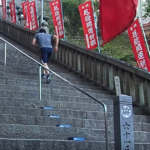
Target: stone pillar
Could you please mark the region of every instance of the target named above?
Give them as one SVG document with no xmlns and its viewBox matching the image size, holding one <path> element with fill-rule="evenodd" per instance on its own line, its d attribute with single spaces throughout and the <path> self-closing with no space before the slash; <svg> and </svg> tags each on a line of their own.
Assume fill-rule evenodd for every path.
<svg viewBox="0 0 150 150">
<path fill-rule="evenodd" d="M 134 150 L 134 139 L 133 122 L 133 116 L 132 101 L 132 97 L 130 96 L 125 95 L 121 95 L 115 98 L 114 99 L 114 130 L 115 146 L 115 150 Z"/>
<path fill-rule="evenodd" d="M 25 22 L 24 15 L 22 13 L 19 18 L 20 22 L 20 25 L 24 27 L 25 26 Z"/>
<path fill-rule="evenodd" d="M 16 20 L 16 24 L 20 25 L 20 19 L 19 18 L 20 14 L 18 14 L 18 12 L 21 8 L 21 7 L 17 5 L 16 8 L 16 15 L 17 13 Z"/>
<path fill-rule="evenodd" d="M 10 7 L 8 6 L 9 4 L 9 2 L 6 8 L 7 8 L 7 20 L 11 22 L 11 18 L 10 11 Z"/>
<path fill-rule="evenodd" d="M 49 34 L 49 31 L 48 24 L 45 20 L 44 23 L 43 21 L 41 25 L 42 27 L 41 28 L 45 29 L 46 33 Z"/>
</svg>

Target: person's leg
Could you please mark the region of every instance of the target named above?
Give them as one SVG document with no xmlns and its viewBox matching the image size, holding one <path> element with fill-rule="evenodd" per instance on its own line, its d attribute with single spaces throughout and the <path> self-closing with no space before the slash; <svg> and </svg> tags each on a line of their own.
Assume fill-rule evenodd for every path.
<svg viewBox="0 0 150 150">
<path fill-rule="evenodd" d="M 49 71 L 47 69 L 49 69 L 48 65 L 47 64 L 48 60 L 47 59 L 48 57 L 47 48 L 42 48 L 41 51 L 41 60 L 43 65 L 47 68 L 46 70 L 44 67 L 43 71 L 45 71 L 42 73 L 46 74 L 44 73 L 49 74 Z"/>
<path fill-rule="evenodd" d="M 52 53 L 52 48 L 48 48 L 47 51 L 47 63 Z M 46 83 L 49 84 L 53 75 L 54 74 L 50 73 L 47 75 L 47 79 Z M 47 66 L 48 68 L 48 65 Z"/>
<path fill-rule="evenodd" d="M 42 57 L 43 65 L 47 68 L 46 70 L 45 68 L 46 76 L 47 76 L 46 79 L 46 83 L 49 84 L 51 79 L 51 77 L 50 73 L 47 69 L 48 69 L 49 69 L 48 64 L 47 65 L 49 57 L 51 56 L 52 50 L 51 48 L 42 48 L 41 51 L 41 59 Z"/>
</svg>

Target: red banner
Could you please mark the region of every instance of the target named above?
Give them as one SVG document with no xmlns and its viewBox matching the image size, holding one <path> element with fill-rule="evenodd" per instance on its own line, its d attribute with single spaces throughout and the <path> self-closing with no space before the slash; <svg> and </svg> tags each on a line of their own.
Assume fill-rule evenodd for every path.
<svg viewBox="0 0 150 150">
<path fill-rule="evenodd" d="M 93 15 L 93 11 L 91 3 L 91 1 L 87 1 L 87 2 L 80 5 L 79 6 L 79 10 L 82 23 L 83 28 L 84 30 L 84 34 L 86 42 L 86 48 L 89 49 L 95 49 L 98 45 L 97 41 L 97 37 L 95 27 L 94 19 Z"/>
<path fill-rule="evenodd" d="M 123 32 L 127 30 L 130 25 L 134 22 L 134 18 L 136 17 L 136 13 L 138 0 L 99 0 L 100 3 L 99 8 L 100 15 L 99 16 L 100 26 L 102 39 L 103 41 L 102 45 L 103 45 L 110 41 L 119 35 Z"/>
<path fill-rule="evenodd" d="M 30 30 L 37 30 L 38 28 L 38 23 L 37 19 L 36 8 L 35 1 L 29 3 L 30 17 L 31 19 Z"/>
<path fill-rule="evenodd" d="M 29 6 L 29 2 L 27 1 L 26 1 L 21 4 L 22 6 L 23 13 L 25 21 L 25 28 L 30 28 L 30 21 L 31 23 L 30 18 Z"/>
<path fill-rule="evenodd" d="M 56 35 L 60 38 L 64 38 L 64 28 L 62 14 L 61 5 L 60 0 L 57 0 L 53 1 L 49 3 L 53 19 L 55 30 Z"/>
<path fill-rule="evenodd" d="M 15 1 L 13 0 L 9 3 L 11 17 L 11 23 L 16 23 L 16 18 L 15 5 Z"/>
<path fill-rule="evenodd" d="M 3 15 L 3 19 L 6 19 L 7 17 L 6 4 L 6 0 L 2 0 L 2 9 Z"/>
<path fill-rule="evenodd" d="M 149 58 L 147 51 L 147 49 L 145 45 L 145 42 L 144 41 L 142 32 L 138 19 L 137 20 L 136 19 L 128 29 L 128 33 L 131 43 L 135 57 L 135 58 L 137 62 L 138 67 L 146 70 L 150 71 L 150 67 Z"/>
</svg>

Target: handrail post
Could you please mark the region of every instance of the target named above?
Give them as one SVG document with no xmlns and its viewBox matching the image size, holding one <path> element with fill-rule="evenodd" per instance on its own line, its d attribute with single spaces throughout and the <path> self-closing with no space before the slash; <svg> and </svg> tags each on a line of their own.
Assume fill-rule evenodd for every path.
<svg viewBox="0 0 150 150">
<path fill-rule="evenodd" d="M 4 61 L 4 66 L 6 66 L 6 42 L 5 44 L 5 50 L 4 54 L 5 52 Z"/>
<path fill-rule="evenodd" d="M 41 101 L 41 65 L 39 65 L 39 98 Z"/>
<path fill-rule="evenodd" d="M 107 109 L 106 105 L 104 105 L 104 109 L 105 121 L 105 129 L 106 143 L 106 150 L 108 150 L 108 128 L 107 115 Z"/>
</svg>

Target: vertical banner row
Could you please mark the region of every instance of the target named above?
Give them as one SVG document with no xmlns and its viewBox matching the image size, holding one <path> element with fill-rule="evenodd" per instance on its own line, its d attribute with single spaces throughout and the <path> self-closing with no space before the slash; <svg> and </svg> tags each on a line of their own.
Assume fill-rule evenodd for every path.
<svg viewBox="0 0 150 150">
<path fill-rule="evenodd" d="M 15 5 L 15 1 L 13 0 L 9 3 L 11 17 L 11 23 L 16 23 L 16 18 Z"/>
<path fill-rule="evenodd" d="M 138 67 L 142 69 L 144 69 L 150 71 L 150 63 L 148 54 L 147 49 L 145 45 L 145 44 L 141 28 L 139 22 L 139 21 L 137 18 L 128 29 L 128 33 L 132 47 L 133 51 L 137 64 Z"/>
<path fill-rule="evenodd" d="M 35 1 L 33 1 L 29 3 L 29 1 L 24 1 L 26 2 L 22 3 L 23 15 L 24 15 L 25 23 L 25 28 L 29 28 L 31 30 L 37 30 L 38 28 L 38 23 L 37 19 L 36 8 Z"/>
<path fill-rule="evenodd" d="M 55 30 L 56 35 L 60 38 L 64 38 L 64 28 L 62 14 L 61 5 L 60 0 L 56 0 L 54 1 L 53 1 L 49 3 L 51 11 L 54 24 Z"/>
<path fill-rule="evenodd" d="M 82 23 L 83 29 L 84 29 L 84 33 L 86 44 L 86 48 L 89 49 L 95 49 L 98 45 L 96 32 L 94 20 L 93 11 L 91 1 L 88 1 L 80 5 L 79 6 L 79 10 Z"/>
</svg>

